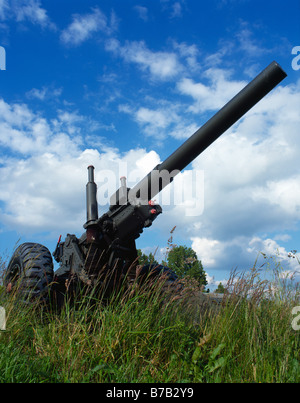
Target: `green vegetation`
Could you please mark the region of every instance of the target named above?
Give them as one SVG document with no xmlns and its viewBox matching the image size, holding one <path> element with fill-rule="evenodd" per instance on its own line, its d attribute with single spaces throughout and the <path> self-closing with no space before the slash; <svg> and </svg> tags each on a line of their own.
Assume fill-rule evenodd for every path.
<svg viewBox="0 0 300 403">
<path fill-rule="evenodd" d="M 182 277 L 193 279 L 197 282 L 199 286 L 203 285 L 203 286 L 207 285 L 206 275 L 201 262 L 197 257 L 196 253 L 193 249 L 186 246 L 175 246 L 169 251 L 167 259 L 167 266 L 171 268 L 180 278 L 184 278 Z"/>
<path fill-rule="evenodd" d="M 170 268 L 180 278 L 192 279 L 199 286 L 203 286 L 207 285 L 206 274 L 203 268 L 202 264 L 200 260 L 198 260 L 196 252 L 191 248 L 184 245 L 179 246 L 169 243 L 167 254 L 167 259 L 161 263 L 161 264 Z M 139 264 L 144 265 L 151 265 L 152 268 L 160 264 L 155 258 L 155 256 L 151 253 L 148 255 L 144 254 L 139 248 L 138 250 Z"/>
<path fill-rule="evenodd" d="M 217 289 L 213 292 L 218 293 L 222 294 L 225 293 L 226 290 L 223 284 L 220 282 L 218 285 Z"/>
<path fill-rule="evenodd" d="M 151 265 L 151 267 L 155 267 L 155 266 L 159 265 L 159 264 L 155 258 L 155 256 L 151 253 L 148 255 L 144 254 L 141 250 L 142 249 L 138 249 L 137 252 L 138 252 L 138 256 L 139 264 L 143 266 L 146 265 Z"/>
<path fill-rule="evenodd" d="M 274 297 L 274 285 L 260 279 L 258 271 L 254 269 L 245 275 L 233 273 L 228 284 L 223 306 L 218 310 L 201 310 L 196 314 L 191 316 L 187 305 L 178 298 L 168 299 L 159 292 L 159 283 L 155 290 L 133 288 L 130 293 L 117 295 L 107 304 L 93 300 L 91 296 L 82 296 L 74 306 L 67 302 L 60 313 L 48 312 L 37 307 L 18 304 L 13 296 L 9 297 L 0 290 L 0 305 L 5 306 L 7 317 L 6 331 L 0 331 L 0 382 L 179 382 L 300 382 L 300 331 L 294 330 L 291 324 L 293 319 L 292 308 L 299 303 L 299 292 L 294 290 L 284 294 L 281 289 L 280 298 Z"/>
</svg>

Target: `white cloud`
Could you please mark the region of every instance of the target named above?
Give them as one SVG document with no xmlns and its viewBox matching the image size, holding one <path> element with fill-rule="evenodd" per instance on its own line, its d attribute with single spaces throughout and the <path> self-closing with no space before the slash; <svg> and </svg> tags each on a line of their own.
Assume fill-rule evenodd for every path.
<svg viewBox="0 0 300 403">
<path fill-rule="evenodd" d="M 255 56 L 256 59 L 260 56 L 266 53 L 271 51 L 271 50 L 267 48 L 263 48 L 261 44 L 256 40 L 253 38 L 253 34 L 247 26 L 246 28 L 247 23 L 243 23 L 244 27 L 237 33 L 236 37 L 237 37 L 240 49 L 242 52 L 251 57 Z"/>
<path fill-rule="evenodd" d="M 180 3 L 180 1 L 179 3 L 178 1 L 173 4 L 172 5 L 172 9 L 171 18 L 181 17 L 182 15 L 182 7 Z"/>
<path fill-rule="evenodd" d="M 300 174 L 293 177 L 277 180 L 267 181 L 265 185 L 260 187 L 254 188 L 252 195 L 253 200 L 258 202 L 260 201 L 264 201 L 271 205 L 275 205 L 279 206 L 287 214 L 292 215 L 295 219 L 300 220 Z"/>
<path fill-rule="evenodd" d="M 264 240 L 259 237 L 256 236 L 251 239 L 249 243 L 249 247 L 247 249 L 248 252 L 252 252 L 254 251 L 258 252 L 262 252 L 269 256 L 274 256 L 276 253 L 279 257 L 283 258 L 287 258 L 287 253 L 284 248 L 279 246 L 275 240 L 269 239 L 269 238 Z"/>
<path fill-rule="evenodd" d="M 93 33 L 98 32 L 102 32 L 108 34 L 112 33 L 112 27 L 109 26 L 106 16 L 98 8 L 94 8 L 91 13 L 85 14 L 84 15 L 74 14 L 72 18 L 72 22 L 67 28 L 62 31 L 60 38 L 63 43 L 67 45 L 72 45 L 77 46 L 91 37 Z M 114 24 L 115 27 L 115 18 L 113 18 Z"/>
<path fill-rule="evenodd" d="M 154 151 L 150 151 L 150 152 L 144 155 L 138 160 L 137 159 L 136 164 L 138 171 L 139 171 L 141 176 L 143 177 L 149 173 L 160 161 L 158 154 Z"/>
<path fill-rule="evenodd" d="M 194 43 L 190 45 L 185 42 L 178 42 L 174 40 L 169 40 L 167 46 L 168 50 L 162 51 L 163 50 L 157 51 L 149 49 L 145 41 L 127 41 L 123 44 L 115 38 L 110 38 L 106 41 L 105 48 L 107 51 L 113 53 L 115 56 L 123 58 L 126 62 L 135 64 L 143 71 L 150 74 L 151 79 L 162 81 L 175 80 L 180 74 L 181 76 L 186 72 L 189 76 L 191 71 L 195 72 L 200 69 L 200 65 L 198 59 L 200 52 L 198 48 Z M 213 76 L 211 80 L 215 80 Z"/>
<path fill-rule="evenodd" d="M 109 152 L 100 154 L 95 150 L 86 150 L 73 157 L 59 158 L 56 154 L 46 153 L 24 160 L 6 162 L 5 168 L 0 168 L 1 176 L 5 175 L 5 179 L 0 183 L 0 199 L 4 206 L 0 208 L 1 223 L 11 230 L 16 230 L 20 234 L 25 234 L 41 232 L 49 233 L 53 231 L 65 233 L 66 231 L 79 232 L 86 218 L 85 201 L 85 187 L 87 180 L 87 166 L 93 164 L 96 169 L 95 179 L 98 185 L 99 214 L 104 203 L 108 201 L 110 196 L 120 185 L 119 181 L 115 181 L 108 184 L 103 180 L 109 178 L 106 174 L 111 173 L 114 180 L 119 178 L 119 166 L 124 166 L 128 163 L 133 166 L 136 160 L 129 161 L 127 154 L 123 158 L 119 157 L 117 161 L 113 161 Z M 140 150 L 140 157 L 145 157 L 145 151 Z M 108 194 L 103 193 L 108 189 Z"/>
<path fill-rule="evenodd" d="M 138 14 L 139 18 L 146 22 L 147 20 L 148 22 L 148 8 L 143 6 L 136 5 L 135 7 L 134 5 L 134 8 Z"/>
<path fill-rule="evenodd" d="M 184 4 L 184 0 L 183 1 L 181 0 L 173 2 L 174 1 L 170 2 L 169 0 L 160 0 L 160 1 L 162 5 L 162 9 L 167 11 L 169 14 L 169 18 L 178 18 L 182 16 L 182 4 Z"/>
<path fill-rule="evenodd" d="M 47 14 L 47 10 L 41 6 L 41 0 L 0 0 L 0 17 L 2 20 L 13 19 L 19 22 L 29 21 L 34 24 L 40 25 L 41 27 L 56 30 L 56 25 L 52 22 Z"/>
<path fill-rule="evenodd" d="M 216 260 L 219 260 L 224 248 L 220 242 L 220 241 L 212 239 L 202 238 L 196 237 L 192 237 L 192 249 L 196 252 L 198 257 L 201 261 L 204 266 L 207 267 L 215 265 Z"/>
<path fill-rule="evenodd" d="M 164 113 L 163 111 L 159 110 L 151 110 L 147 108 L 143 107 L 142 107 L 137 110 L 135 117 L 138 123 L 149 125 L 153 125 L 157 128 L 166 128 L 169 124 L 171 120 L 171 117 Z"/>
<path fill-rule="evenodd" d="M 4 205 L 0 210 L 0 221 L 9 228 L 17 230 L 20 234 L 33 232 L 70 231 L 79 232 L 86 218 L 85 201 L 85 188 L 87 180 L 87 166 L 93 164 L 96 168 L 95 177 L 98 187 L 98 193 L 99 213 L 112 194 L 120 186 L 119 177 L 127 174 L 130 180 L 136 181 L 141 179 L 147 173 L 147 169 L 157 162 L 157 154 L 153 152 L 148 154 L 143 150 L 133 150 L 121 156 L 117 150 L 107 149 L 100 154 L 97 150 L 89 150 L 79 151 L 75 154 L 68 154 L 68 150 L 65 150 L 65 156 L 47 152 L 17 161 L 13 160 L 6 161 L 5 166 L 0 168 L 0 174 L 3 179 L 0 185 L 0 199 Z M 62 142 L 67 141 L 65 137 Z"/>
<path fill-rule="evenodd" d="M 34 88 L 29 91 L 25 94 L 27 98 L 32 99 L 37 99 L 41 101 L 43 101 L 47 100 L 51 98 L 56 98 L 60 96 L 62 92 L 62 88 L 52 88 L 45 86 L 44 86 L 40 89 Z"/>
<path fill-rule="evenodd" d="M 249 242 L 247 249 L 248 253 L 258 253 L 262 252 L 266 255 L 266 259 L 273 259 L 273 263 L 275 266 L 278 265 L 277 269 L 279 272 L 281 278 L 289 278 L 292 274 L 297 273 L 298 277 L 300 274 L 300 268 L 298 260 L 290 257 L 290 253 L 285 248 L 281 246 L 274 240 L 269 238 L 263 239 L 255 235 Z M 271 269 L 275 269 L 275 267 L 271 267 Z"/>
<path fill-rule="evenodd" d="M 161 51 L 155 52 L 148 49 L 144 41 L 140 41 L 126 42 L 123 47 L 117 39 L 109 39 L 106 44 L 106 50 L 112 52 L 118 56 L 121 56 L 125 61 L 135 63 L 140 66 L 142 70 L 150 72 L 151 76 L 156 79 L 163 80 L 169 79 L 179 74 L 182 68 L 180 63 L 176 54 L 172 52 L 163 52 Z"/>
<path fill-rule="evenodd" d="M 296 278 L 299 282 L 300 272 L 299 261 L 290 257 L 290 253 L 273 239 L 269 238 L 263 238 L 256 236 L 251 237 L 237 237 L 221 241 L 216 239 L 210 239 L 198 237 L 192 237 L 192 247 L 197 254 L 198 259 L 202 262 L 204 268 L 208 275 L 210 286 L 217 286 L 221 280 L 216 281 L 212 273 L 217 273 L 214 269 L 222 270 L 227 273 L 227 278 L 221 281 L 224 286 L 229 278 L 229 273 L 233 270 L 240 272 L 248 271 L 255 266 L 256 270 L 266 269 L 266 272 L 261 276 L 274 281 L 276 276 L 283 279 L 289 279 Z M 236 267 L 231 265 L 236 263 Z"/>
<path fill-rule="evenodd" d="M 124 175 L 128 177 L 131 186 L 144 177 L 159 161 L 159 157 L 156 152 L 152 151 L 148 153 L 142 149 L 130 150 L 122 155 L 117 149 L 110 148 L 102 144 L 101 153 L 93 149 L 83 149 L 81 127 L 87 119 L 80 115 L 75 111 L 59 110 L 56 118 L 50 121 L 41 115 L 34 112 L 25 104 L 9 104 L 1 99 L 0 104 L 0 146 L 7 148 L 8 154 L 0 157 L 0 173 L 1 177 L 0 190 L 0 220 L 2 224 L 19 233 L 62 231 L 79 231 L 85 221 L 85 187 L 87 180 L 87 166 L 92 164 L 96 167 L 95 178 L 98 185 L 98 201 L 101 206 L 108 202 L 110 196 L 120 185 L 119 178 Z M 112 179 L 108 184 L 107 179 Z"/>
<path fill-rule="evenodd" d="M 0 197 L 5 207 L 0 210 L 1 222 L 10 228 L 16 230 L 20 233 L 36 231 L 36 232 L 43 231 L 48 232 L 55 229 L 61 230 L 64 225 L 70 226 L 70 230 L 74 230 L 74 223 L 78 223 L 78 214 L 82 209 L 82 200 L 79 190 L 78 184 L 83 181 L 84 170 L 80 155 L 76 158 L 71 159 L 67 156 L 63 160 L 54 154 L 46 152 L 24 160 L 20 160 L 16 162 L 10 161 L 6 164 L 5 168 L 1 168 L 1 175 L 6 174 L 7 180 L 2 181 L 0 187 Z"/>
<path fill-rule="evenodd" d="M 24 104 L 13 104 L 11 105 L 0 99 L 0 145 L 9 149 L 12 151 L 21 155 L 35 155 L 49 151 L 62 156 L 67 150 L 69 154 L 78 150 L 78 146 L 82 141 L 80 134 L 80 129 L 75 130 L 75 122 L 83 120 L 75 113 L 71 114 L 67 112 L 59 113 L 58 119 L 49 122 L 40 115 L 33 112 Z M 72 137 L 68 136 L 72 133 Z"/>
<path fill-rule="evenodd" d="M 169 136 L 181 140 L 190 137 L 199 127 L 194 123 L 190 123 L 187 118 L 183 118 L 180 112 L 180 108 L 175 104 L 171 104 L 167 103 L 159 108 L 153 109 L 142 107 L 135 109 L 127 105 L 119 105 L 119 111 L 131 115 L 134 121 L 138 123 L 146 135 L 161 140 Z"/>
<path fill-rule="evenodd" d="M 47 13 L 45 9 L 41 7 L 39 0 L 34 0 L 20 1 L 13 1 L 13 5 L 15 12 L 17 21 L 23 21 L 27 19 L 34 23 L 37 23 L 43 26 L 47 25 L 49 23 L 49 19 Z"/>
<path fill-rule="evenodd" d="M 194 70 L 199 69 L 199 64 L 197 58 L 199 54 L 200 53 L 198 48 L 195 44 L 191 45 L 186 44 L 185 42 L 181 43 L 177 43 L 176 40 L 173 44 L 174 49 L 178 51 L 180 56 L 186 60 L 188 68 Z"/>
<path fill-rule="evenodd" d="M 0 0 L 0 17 L 3 21 L 5 19 L 8 8 L 9 10 L 8 0 Z"/>
<path fill-rule="evenodd" d="M 201 82 L 195 83 L 192 79 L 184 78 L 177 83 L 177 88 L 181 94 L 188 95 L 192 97 L 196 102 L 188 109 L 194 113 L 203 112 L 209 110 L 215 110 L 220 108 L 243 88 L 246 84 L 245 82 L 230 80 L 229 72 L 225 70 L 215 68 L 211 68 L 206 70 L 203 76 L 207 80 L 208 78 L 209 83 L 208 85 Z"/>
</svg>

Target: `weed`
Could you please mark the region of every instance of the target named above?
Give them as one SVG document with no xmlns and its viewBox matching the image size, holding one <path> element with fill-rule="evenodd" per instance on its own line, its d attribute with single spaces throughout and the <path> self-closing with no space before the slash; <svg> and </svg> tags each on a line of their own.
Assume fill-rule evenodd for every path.
<svg viewBox="0 0 300 403">
<path fill-rule="evenodd" d="M 13 295 L 9 297 L 0 292 L 0 304 L 6 308 L 7 320 L 6 332 L 0 332 L 0 382 L 162 382 L 300 382 L 300 362 L 299 358 L 300 334 L 291 327 L 291 309 L 297 298 L 296 291 L 281 293 L 279 299 L 274 290 L 274 284 L 260 278 L 259 270 L 254 268 L 247 273 L 232 272 L 225 293 L 222 307 L 217 310 L 199 310 L 191 315 L 187 303 L 182 304 L 182 299 L 166 298 L 159 283 L 153 287 L 133 287 L 129 292 L 117 293 L 106 303 L 86 293 L 72 303 L 66 302 L 59 313 L 42 310 L 37 306 L 19 305 Z"/>
</svg>

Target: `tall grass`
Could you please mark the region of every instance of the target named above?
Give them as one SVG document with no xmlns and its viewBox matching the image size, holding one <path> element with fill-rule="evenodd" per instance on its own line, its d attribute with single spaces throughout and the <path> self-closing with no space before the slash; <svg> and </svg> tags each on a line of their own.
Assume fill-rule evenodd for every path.
<svg viewBox="0 0 300 403">
<path fill-rule="evenodd" d="M 291 312 L 297 301 L 298 296 L 280 299 L 265 297 L 270 282 L 259 280 L 258 270 L 254 269 L 247 275 L 232 273 L 222 305 L 218 310 L 204 309 L 199 303 L 197 312 L 191 314 L 189 305 L 184 301 L 163 297 L 158 289 L 135 289 L 129 294 L 118 294 L 105 304 L 86 294 L 72 304 L 66 302 L 60 313 L 51 312 L 35 307 L 18 303 L 14 297 L 9 298 L 0 291 L 0 304 L 6 308 L 7 318 L 7 330 L 0 333 L 0 382 L 163 382 L 300 382 L 300 331 L 295 331 L 291 325 L 293 317 Z M 198 291 L 194 295 L 192 301 L 197 301 Z"/>
</svg>

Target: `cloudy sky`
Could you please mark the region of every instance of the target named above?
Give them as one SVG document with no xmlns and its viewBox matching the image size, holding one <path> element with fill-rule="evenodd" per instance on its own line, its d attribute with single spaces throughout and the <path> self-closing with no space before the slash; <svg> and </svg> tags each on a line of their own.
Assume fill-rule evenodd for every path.
<svg viewBox="0 0 300 403">
<path fill-rule="evenodd" d="M 155 251 L 162 258 L 173 226 L 173 243 L 193 246 L 207 273 L 211 286 L 227 278 L 231 269 L 247 270 L 253 265 L 259 251 L 271 256 L 278 255 L 286 271 L 298 269 L 299 265 L 287 254 L 292 250 L 300 250 L 300 171 L 299 166 L 300 144 L 300 4 L 298 0 L 272 2 L 268 0 L 154 0 L 150 1 L 116 0 L 0 0 L 0 205 L 0 255 L 6 257 L 10 255 L 16 242 L 36 241 L 46 245 L 52 251 L 60 234 L 74 233 L 80 237 L 85 219 L 85 185 L 87 181 L 87 166 L 93 163 L 98 186 L 99 216 L 105 212 L 110 194 L 119 186 L 119 177 L 125 174 L 131 187 L 175 149 L 273 60 L 277 61 L 289 75 L 283 82 L 191 164 L 158 198 L 164 212 L 136 243 L 146 252 Z"/>
</svg>

